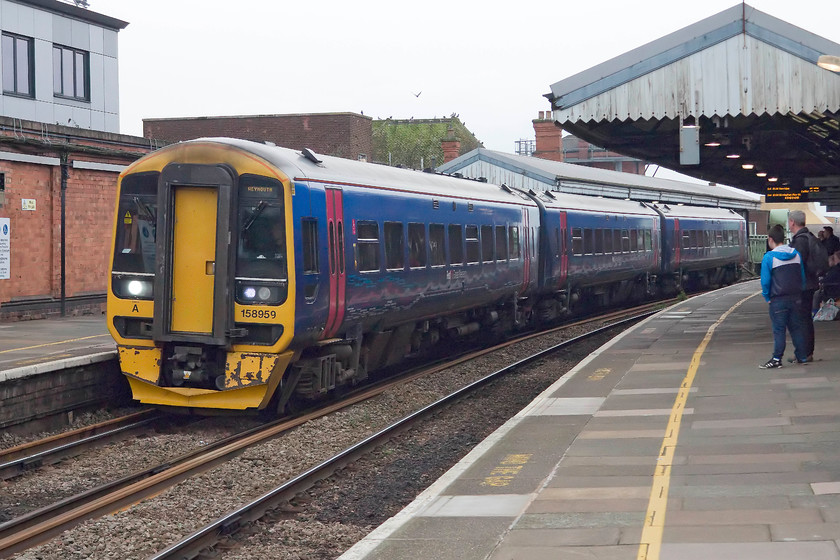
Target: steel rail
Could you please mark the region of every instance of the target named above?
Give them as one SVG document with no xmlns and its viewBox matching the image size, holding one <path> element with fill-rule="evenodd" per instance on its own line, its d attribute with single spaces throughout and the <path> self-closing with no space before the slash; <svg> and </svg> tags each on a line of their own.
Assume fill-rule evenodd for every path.
<svg viewBox="0 0 840 560">
<path fill-rule="evenodd" d="M 0 480 L 6 480 L 43 465 L 54 463 L 77 454 L 88 447 L 114 438 L 158 420 L 161 416 L 154 410 L 145 410 L 84 427 L 6 449 L 0 451 Z"/>
<path fill-rule="evenodd" d="M 659 311 L 651 310 L 618 321 L 565 341 L 509 365 L 478 380 L 401 419 L 376 433 L 346 449 L 320 464 L 275 488 L 242 507 L 214 521 L 166 549 L 149 558 L 149 560 L 179 560 L 197 558 L 203 551 L 211 549 L 222 539 L 237 532 L 240 528 L 259 519 L 269 511 L 290 500 L 300 493 L 310 488 L 318 481 L 328 477 L 337 470 L 379 447 L 399 433 L 409 428 L 417 422 L 437 412 L 444 407 L 497 379 L 546 356 L 604 332 L 641 319 Z"/>
<path fill-rule="evenodd" d="M 396 385 L 430 373 L 428 367 L 419 372 L 376 384 L 349 395 L 343 400 L 289 419 L 282 419 L 230 436 L 164 464 L 138 472 L 50 505 L 0 525 L 0 559 L 41 543 L 88 519 L 114 512 L 155 495 L 188 478 L 233 458 L 247 448 L 307 422 L 378 395 Z M 579 321 L 539 333 L 533 333 L 504 342 L 491 348 L 473 352 L 438 366 L 434 370 L 450 367 L 529 338 L 544 336 L 562 328 L 604 320 L 605 315 Z M 595 330 L 576 338 L 566 341 L 488 376 L 462 389 L 464 393 L 471 391 L 503 373 L 571 343 L 643 316 L 637 314 L 632 317 Z M 634 312 L 641 308 L 609 313 L 606 317 Z M 359 455 L 348 453 L 344 461 L 349 462 L 365 452 L 359 451 Z M 438 401 L 437 406 L 443 406 L 441 401 L 450 402 L 459 392 Z M 663 303 L 657 302 L 640 308 L 660 307 Z M 307 480 L 308 472 L 298 479 Z M 407 418 L 424 413 L 424 409 Z M 301 487 L 308 487 L 304 481 Z"/>
</svg>

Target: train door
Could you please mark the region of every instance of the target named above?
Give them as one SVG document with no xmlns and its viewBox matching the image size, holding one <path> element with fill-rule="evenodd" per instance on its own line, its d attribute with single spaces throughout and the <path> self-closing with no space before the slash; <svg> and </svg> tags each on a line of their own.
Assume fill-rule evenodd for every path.
<svg viewBox="0 0 840 560">
<path fill-rule="evenodd" d="M 521 290 L 522 292 L 526 291 L 530 283 L 531 261 L 531 239 L 532 235 L 530 225 L 530 219 L 529 210 L 526 208 L 522 210 L 523 214 L 523 237 L 522 241 L 523 265 L 523 282 Z"/>
<path fill-rule="evenodd" d="M 335 336 L 344 319 L 345 305 L 346 274 L 345 265 L 345 243 L 343 209 L 343 193 L 340 189 L 326 188 L 327 229 L 329 260 L 329 301 L 327 322 L 323 337 L 327 338 Z"/>
<path fill-rule="evenodd" d="M 560 236 L 558 249 L 560 252 L 560 269 L 559 282 L 560 286 L 564 286 L 568 275 L 568 265 L 567 242 L 567 217 L 566 212 L 560 212 Z"/>
<path fill-rule="evenodd" d="M 158 198 L 157 232 L 164 232 L 157 237 L 157 268 L 164 273 L 155 276 L 155 315 L 164 319 L 154 323 L 153 332 L 155 340 L 170 341 L 190 341 L 223 345 L 230 320 L 230 310 L 226 300 L 231 274 L 229 270 L 229 231 L 231 202 L 234 180 L 227 168 L 219 166 L 172 164 L 165 168 L 161 174 Z"/>
<path fill-rule="evenodd" d="M 673 241 L 674 263 L 674 272 L 679 271 L 681 259 L 681 251 L 682 243 L 681 238 L 680 223 L 679 219 L 674 219 L 674 237 Z"/>
<path fill-rule="evenodd" d="M 174 332 L 211 334 L 213 325 L 213 299 L 215 278 L 217 213 L 218 194 L 215 189 L 196 187 L 178 186 L 173 189 L 173 203 L 172 283 L 170 329 Z"/>
</svg>

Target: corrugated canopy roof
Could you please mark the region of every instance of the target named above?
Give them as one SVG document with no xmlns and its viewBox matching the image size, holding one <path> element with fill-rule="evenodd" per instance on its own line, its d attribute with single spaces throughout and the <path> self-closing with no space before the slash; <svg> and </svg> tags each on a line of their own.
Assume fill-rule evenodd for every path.
<svg viewBox="0 0 840 560">
<path fill-rule="evenodd" d="M 821 178 L 840 175 L 840 75 L 816 66 L 821 54 L 840 54 L 840 45 L 745 5 L 740 4 L 552 85 L 550 95 L 555 123 L 591 143 L 626 155 L 653 162 L 696 178 L 731 185 L 764 195 L 768 188 L 786 188 L 796 193 L 813 184 L 827 185 L 830 181 Z M 699 165 L 680 165 L 680 125 L 698 127 L 697 137 L 684 136 L 684 144 L 699 145 Z M 830 203 L 835 193 L 826 188 L 816 196 Z M 744 164 L 755 166 L 745 170 Z"/>
</svg>

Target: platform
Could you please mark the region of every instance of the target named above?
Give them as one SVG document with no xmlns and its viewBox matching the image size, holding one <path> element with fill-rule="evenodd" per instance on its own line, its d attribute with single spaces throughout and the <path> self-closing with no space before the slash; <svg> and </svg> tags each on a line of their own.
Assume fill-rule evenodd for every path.
<svg viewBox="0 0 840 560">
<path fill-rule="evenodd" d="M 36 374 L 65 369 L 116 358 L 116 346 L 107 329 L 105 315 L 98 315 L 45 319 L 7 323 L 0 323 L 0 382 L 11 380 Z"/>
<path fill-rule="evenodd" d="M 340 560 L 452 559 L 529 560 L 553 559 L 736 560 L 840 559 L 840 322 L 816 323 L 816 362 L 764 371 L 758 367 L 772 356 L 772 339 L 768 309 L 756 280 L 690 299 L 643 321 L 599 349 L 488 438 L 407 507 L 343 555 Z M 794 355 L 789 342 L 784 359 Z"/>
</svg>

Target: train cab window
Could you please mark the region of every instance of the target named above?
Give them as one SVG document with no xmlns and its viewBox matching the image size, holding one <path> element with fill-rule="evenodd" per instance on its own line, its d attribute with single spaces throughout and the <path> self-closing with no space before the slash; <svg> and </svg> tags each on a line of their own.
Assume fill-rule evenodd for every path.
<svg viewBox="0 0 840 560">
<path fill-rule="evenodd" d="M 492 262 L 494 259 L 494 249 L 493 245 L 494 241 L 493 232 L 493 226 L 483 225 L 485 226 L 481 226 L 481 235 L 482 261 L 486 263 Z"/>
<path fill-rule="evenodd" d="M 475 264 L 479 262 L 479 256 L 480 258 L 479 249 L 478 226 L 472 225 L 467 225 L 465 229 L 467 264 Z"/>
<path fill-rule="evenodd" d="M 301 222 L 302 247 L 303 259 L 303 272 L 306 274 L 314 274 L 319 272 L 318 251 L 318 237 L 317 233 L 318 225 L 317 219 L 303 218 Z"/>
<path fill-rule="evenodd" d="M 496 226 L 495 229 L 496 237 L 495 235 L 496 257 L 496 261 L 504 261 L 508 259 L 507 238 L 505 226 Z"/>
<path fill-rule="evenodd" d="M 593 230 L 589 228 L 585 228 L 583 231 L 583 248 L 584 254 L 593 254 L 594 248 L 594 235 Z"/>
<path fill-rule="evenodd" d="M 464 263 L 463 240 L 462 226 L 453 224 L 448 227 L 449 233 L 449 242 L 450 264 L 455 265 L 461 265 Z"/>
<path fill-rule="evenodd" d="M 581 228 L 572 228 L 572 255 L 583 255 L 583 233 Z"/>
<path fill-rule="evenodd" d="M 425 267 L 427 262 L 426 245 L 425 224 L 419 223 L 408 223 L 409 250 L 409 266 L 413 268 Z"/>
<path fill-rule="evenodd" d="M 403 224 L 398 222 L 384 222 L 385 249 L 385 263 L 387 269 L 400 269 L 404 268 L 404 245 Z"/>
<path fill-rule="evenodd" d="M 519 233 L 519 228 L 516 226 L 511 226 L 508 231 L 509 241 L 509 251 L 510 259 L 519 259 L 521 254 L 520 250 Z"/>
<path fill-rule="evenodd" d="M 125 176 L 121 183 L 118 211 L 118 220 L 114 249 L 113 272 L 129 272 L 153 275 L 155 270 L 156 242 L 157 190 L 159 173 L 138 173 Z"/>
<path fill-rule="evenodd" d="M 380 267 L 379 260 L 379 249 L 380 245 L 379 234 L 379 226 L 377 222 L 367 221 L 361 221 L 357 223 L 357 267 L 360 272 L 364 272 L 379 271 Z"/>
<path fill-rule="evenodd" d="M 442 266 L 446 264 L 445 255 L 445 229 L 443 224 L 429 224 L 429 238 L 430 260 L 431 266 Z"/>
</svg>

